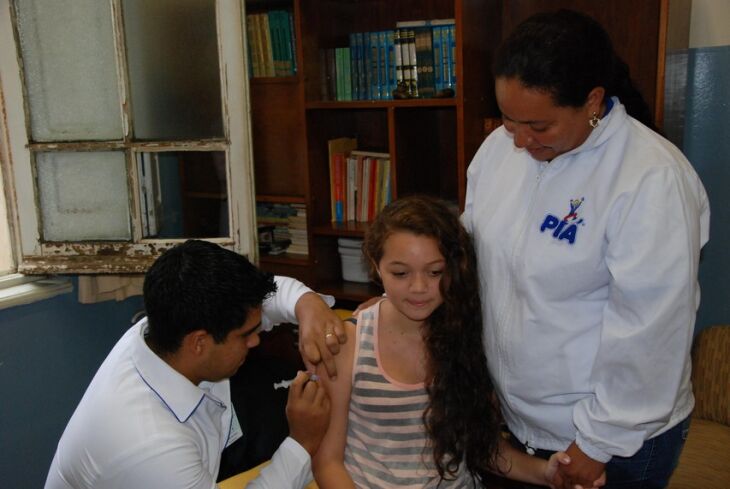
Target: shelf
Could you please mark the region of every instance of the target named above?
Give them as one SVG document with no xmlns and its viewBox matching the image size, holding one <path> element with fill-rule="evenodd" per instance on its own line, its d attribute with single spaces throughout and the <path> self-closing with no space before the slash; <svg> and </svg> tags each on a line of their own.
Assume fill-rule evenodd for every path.
<svg viewBox="0 0 730 489">
<path fill-rule="evenodd" d="M 309 267 L 309 258 L 307 255 L 303 255 L 286 253 L 275 255 L 261 254 L 259 258 L 261 263 L 276 264 L 281 264 L 290 266 Z"/>
<path fill-rule="evenodd" d="M 296 85 L 298 82 L 298 76 L 282 76 L 280 77 L 254 77 L 250 78 L 251 84 L 256 85 L 269 85 L 273 84 L 290 85 Z"/>
<path fill-rule="evenodd" d="M 350 221 L 343 223 L 331 223 L 323 225 L 312 226 L 311 232 L 315 235 L 326 236 L 358 237 L 363 237 L 369 226 L 369 223 Z"/>
<path fill-rule="evenodd" d="M 318 101 L 308 102 L 304 105 L 306 109 L 350 110 L 353 109 L 365 109 L 399 107 L 455 107 L 457 103 L 455 98 L 431 98 L 427 99 L 382 100 L 339 101 Z"/>
<path fill-rule="evenodd" d="M 259 202 L 277 203 L 292 204 L 306 204 L 307 201 L 305 197 L 301 196 L 274 195 L 256 195 L 256 201 Z"/>
</svg>

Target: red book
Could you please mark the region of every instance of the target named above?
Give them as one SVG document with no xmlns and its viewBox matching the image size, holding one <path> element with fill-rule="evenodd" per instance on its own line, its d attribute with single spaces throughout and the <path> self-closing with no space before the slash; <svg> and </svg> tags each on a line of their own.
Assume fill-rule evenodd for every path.
<svg viewBox="0 0 730 489">
<path fill-rule="evenodd" d="M 368 222 L 372 221 L 375 217 L 377 211 L 376 204 L 378 166 L 379 168 L 380 163 L 377 158 L 370 157 L 371 163 L 368 198 Z"/>
</svg>

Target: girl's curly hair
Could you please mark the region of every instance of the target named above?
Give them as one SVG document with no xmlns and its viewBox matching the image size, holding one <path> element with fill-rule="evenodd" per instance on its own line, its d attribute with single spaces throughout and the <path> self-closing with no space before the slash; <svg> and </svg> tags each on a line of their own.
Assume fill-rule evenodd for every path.
<svg viewBox="0 0 730 489">
<path fill-rule="evenodd" d="M 382 260 L 384 244 L 391 233 L 403 231 L 435 239 L 446 263 L 440 286 L 443 303 L 429 318 L 422 333 L 427 351 L 429 371 L 426 382 L 429 401 L 423 415 L 424 424 L 432 442 L 434 463 L 442 480 L 454 477 L 463 463 L 473 478 L 483 482 L 488 472 L 497 470 L 499 419 L 498 407 L 494 404 L 493 387 L 489 376 L 483 344 L 481 307 L 475 253 L 470 237 L 460 222 L 455 210 L 450 209 L 445 201 L 426 196 L 409 196 L 395 201 L 380 212 L 368 230 L 362 249 L 370 263 L 372 276 L 378 281 L 375 266 Z"/>
</svg>

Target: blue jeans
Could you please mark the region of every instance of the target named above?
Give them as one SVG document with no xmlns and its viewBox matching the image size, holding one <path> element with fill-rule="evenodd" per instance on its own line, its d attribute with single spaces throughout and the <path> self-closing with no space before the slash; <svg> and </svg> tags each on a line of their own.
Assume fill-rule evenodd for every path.
<svg viewBox="0 0 730 489">
<path fill-rule="evenodd" d="M 603 489 L 662 489 L 666 487 L 673 472 L 676 467 L 689 431 L 690 419 L 689 417 L 661 435 L 645 441 L 637 453 L 630 457 L 613 457 L 606 466 L 606 475 L 607 483 Z M 555 452 L 537 449 L 535 455 L 547 459 Z M 524 451 L 525 447 L 512 435 L 512 444 Z M 524 485 L 525 489 L 537 488 L 540 486 Z"/>
</svg>

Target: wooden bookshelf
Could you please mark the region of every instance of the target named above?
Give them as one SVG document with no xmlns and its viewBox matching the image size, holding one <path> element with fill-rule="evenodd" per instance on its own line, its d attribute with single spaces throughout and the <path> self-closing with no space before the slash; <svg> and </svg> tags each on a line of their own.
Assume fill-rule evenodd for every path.
<svg viewBox="0 0 730 489">
<path fill-rule="evenodd" d="M 379 292 L 374 284 L 354 284 L 342 281 L 336 238 L 361 238 L 367 230 L 367 223 L 331 223 L 327 140 L 343 137 L 356 137 L 359 149 L 390 153 L 393 198 L 416 193 L 436 195 L 464 206 L 467 167 L 484 138 L 484 119 L 500 117 L 490 68 L 494 50 L 504 36 L 524 18 L 539 11 L 564 7 L 577 9 L 596 17 L 612 35 L 617 52 L 627 61 L 638 86 L 657 116 L 659 125 L 664 91 L 664 59 L 667 43 L 669 7 L 690 10 L 687 0 L 615 0 L 552 0 L 373 0 L 366 2 L 350 0 L 246 0 L 247 10 L 258 12 L 281 7 L 293 12 L 295 29 L 297 73 L 290 77 L 258 78 L 251 81 L 252 116 L 257 199 L 272 202 L 304 202 L 307 206 L 309 256 L 297 259 L 261 256 L 261 266 L 271 271 L 293 275 L 341 300 L 358 302 Z M 399 20 L 455 19 L 456 89 L 453 98 L 338 101 L 322 100 L 322 75 L 320 50 L 348 46 L 350 33 L 394 29 Z"/>
</svg>

